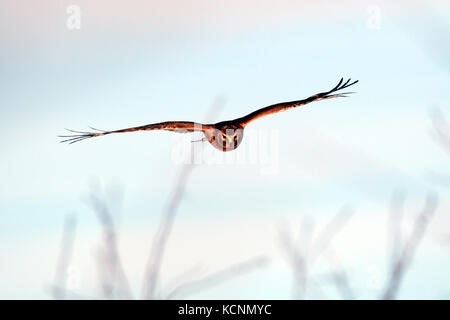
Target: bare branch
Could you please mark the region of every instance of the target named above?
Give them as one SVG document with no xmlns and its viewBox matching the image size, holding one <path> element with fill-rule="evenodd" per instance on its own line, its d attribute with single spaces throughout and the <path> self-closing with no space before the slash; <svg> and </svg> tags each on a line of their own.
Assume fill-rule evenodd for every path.
<svg viewBox="0 0 450 320">
<path fill-rule="evenodd" d="M 118 241 L 113 219 L 105 203 L 92 194 L 90 198 L 90 203 L 98 218 L 103 230 L 104 246 L 104 250 L 102 250 L 98 258 L 99 260 L 99 272 L 102 279 L 101 284 L 104 295 L 107 298 L 131 299 L 132 296 L 127 277 L 123 268 L 118 248 Z"/>
<path fill-rule="evenodd" d="M 301 233 L 304 233 L 298 238 L 301 242 L 295 243 L 289 232 L 285 230 L 279 232 L 282 247 L 287 255 L 293 273 L 294 281 L 294 298 L 305 298 L 308 283 L 315 284 L 314 279 L 309 275 L 309 271 L 317 260 L 331 245 L 332 240 L 342 228 L 349 220 L 353 213 L 352 208 L 344 207 L 339 212 L 313 240 L 312 235 L 313 224 L 308 224 L 304 221 L 302 222 Z M 342 270 L 338 277 L 334 279 L 339 281 L 339 286 L 345 285 L 346 278 Z M 349 285 L 347 285 L 346 294 L 351 291 Z"/>
<path fill-rule="evenodd" d="M 187 282 L 175 288 L 167 294 L 166 298 L 169 299 L 185 297 L 202 291 L 218 285 L 224 282 L 239 276 L 263 267 L 267 265 L 269 261 L 267 257 L 263 256 L 259 256 L 249 260 L 232 265 L 220 271 L 216 272 L 196 281 Z"/>
<path fill-rule="evenodd" d="M 51 290 L 53 298 L 58 300 L 62 300 L 66 298 L 67 289 L 66 288 L 67 276 L 67 272 L 70 262 L 72 256 L 75 238 L 76 226 L 77 221 L 75 216 L 71 215 L 67 215 L 64 222 L 63 234 L 60 247 L 60 251 L 56 268 L 54 281 L 54 285 L 51 286 Z"/>
<path fill-rule="evenodd" d="M 177 180 L 175 190 L 163 215 L 163 219 L 155 236 L 154 239 L 150 256 L 147 265 L 143 289 L 143 299 L 154 299 L 156 296 L 156 292 L 159 278 L 160 270 L 166 247 L 172 228 L 179 205 L 184 195 L 188 179 L 194 167 L 192 164 L 185 164 L 183 167 Z"/>
<path fill-rule="evenodd" d="M 388 224 L 388 250 L 390 250 L 389 264 L 389 268 L 393 268 L 400 254 L 400 250 L 402 238 L 401 223 L 403 215 L 405 198 L 406 198 L 406 193 L 402 190 L 398 189 L 393 192 L 390 205 L 390 210 Z"/>
<path fill-rule="evenodd" d="M 278 231 L 281 246 L 287 258 L 292 270 L 294 284 L 293 289 L 293 296 L 300 299 L 304 297 L 306 293 L 308 274 L 306 258 L 312 236 L 313 224 L 308 222 L 303 218 L 300 228 L 300 233 L 296 242 L 288 229 L 283 229 Z"/>
<path fill-rule="evenodd" d="M 403 248 L 397 261 L 391 273 L 387 287 L 383 295 L 383 299 L 395 299 L 397 295 L 403 279 L 407 270 L 410 266 L 418 248 L 423 239 L 430 221 L 437 208 L 438 202 L 437 196 L 433 194 L 429 194 L 423 209 L 415 221 L 413 229 L 406 243 Z"/>
<path fill-rule="evenodd" d="M 313 264 L 316 260 L 328 247 L 331 243 L 333 239 L 341 230 L 348 222 L 354 213 L 353 209 L 349 207 L 343 207 L 338 213 L 327 225 L 317 237 L 313 243 L 311 248 L 310 263 Z"/>
<path fill-rule="evenodd" d="M 50 291 L 53 297 L 54 297 L 54 292 L 57 292 L 66 299 L 73 300 L 92 300 L 97 299 L 92 297 L 81 295 L 70 290 L 65 287 L 61 287 L 56 285 L 52 285 L 51 287 L 50 285 Z"/>
<path fill-rule="evenodd" d="M 430 113 L 434 129 L 435 136 L 434 136 L 441 145 L 445 149 L 450 153 L 450 127 L 447 122 L 444 116 L 439 108 L 434 108 Z"/>
<path fill-rule="evenodd" d="M 351 299 L 355 299 L 356 295 L 354 293 L 352 288 L 351 288 L 349 279 L 346 270 L 343 268 L 339 259 L 332 247 L 331 246 L 326 250 L 325 257 L 326 257 L 331 269 L 331 278 L 336 288 L 341 295 L 343 299 L 347 300 Z"/>
</svg>

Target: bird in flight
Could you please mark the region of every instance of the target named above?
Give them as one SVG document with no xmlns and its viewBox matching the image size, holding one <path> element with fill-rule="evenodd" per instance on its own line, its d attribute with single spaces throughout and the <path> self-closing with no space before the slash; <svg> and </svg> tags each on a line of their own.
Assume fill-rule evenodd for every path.
<svg viewBox="0 0 450 320">
<path fill-rule="evenodd" d="M 207 124 L 185 121 L 170 121 L 157 123 L 117 130 L 108 131 L 92 128 L 93 132 L 83 132 L 66 129 L 74 134 L 68 135 L 58 136 L 65 139 L 60 142 L 67 142 L 71 144 L 77 142 L 90 138 L 112 134 L 139 131 L 162 130 L 172 131 L 181 133 L 199 131 L 203 132 L 204 136 L 201 141 L 208 141 L 217 149 L 224 152 L 230 151 L 236 149 L 240 144 L 243 138 L 243 133 L 246 126 L 251 122 L 261 117 L 305 105 L 311 102 L 341 97 L 345 97 L 352 92 L 336 93 L 355 84 L 359 81 L 358 80 L 351 82 L 351 78 L 344 82 L 342 77 L 338 84 L 331 90 L 313 95 L 305 99 L 274 104 L 257 110 L 245 116 L 232 120 L 224 121 L 213 124 Z"/>
</svg>

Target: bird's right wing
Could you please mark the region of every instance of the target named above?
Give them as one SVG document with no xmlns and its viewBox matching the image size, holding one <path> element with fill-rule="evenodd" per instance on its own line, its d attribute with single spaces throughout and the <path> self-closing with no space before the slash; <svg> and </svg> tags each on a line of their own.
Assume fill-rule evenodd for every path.
<svg viewBox="0 0 450 320">
<path fill-rule="evenodd" d="M 249 123 L 261 117 L 271 114 L 281 112 L 294 108 L 305 105 L 312 102 L 317 101 L 333 98 L 344 97 L 348 94 L 353 92 L 335 93 L 338 91 L 344 89 L 357 83 L 358 80 L 351 82 L 350 83 L 351 79 L 349 79 L 345 82 L 343 82 L 343 77 L 336 86 L 332 89 L 328 91 L 316 94 L 305 99 L 301 100 L 280 103 L 268 106 L 255 111 L 241 118 L 236 119 L 243 128 Z"/>
<path fill-rule="evenodd" d="M 67 142 L 71 144 L 80 141 L 90 138 L 100 136 L 106 135 L 114 133 L 121 133 L 139 131 L 162 130 L 173 131 L 181 133 L 197 131 L 203 131 L 210 129 L 211 125 L 206 125 L 199 123 L 183 121 L 167 121 L 169 122 L 164 122 L 123 129 L 108 131 L 90 128 L 95 131 L 88 132 L 74 131 L 75 130 L 65 129 L 74 134 L 58 136 L 64 139 L 60 142 Z"/>
</svg>

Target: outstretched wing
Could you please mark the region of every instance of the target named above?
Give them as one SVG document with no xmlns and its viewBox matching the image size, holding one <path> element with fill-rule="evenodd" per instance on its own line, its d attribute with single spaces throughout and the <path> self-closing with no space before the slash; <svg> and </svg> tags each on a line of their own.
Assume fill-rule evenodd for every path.
<svg viewBox="0 0 450 320">
<path fill-rule="evenodd" d="M 241 118 L 234 120 L 239 122 L 242 127 L 244 127 L 250 122 L 267 115 L 280 112 L 285 111 L 289 109 L 298 107 L 310 103 L 314 101 L 318 101 L 333 98 L 342 97 L 346 97 L 347 94 L 353 93 L 354 92 L 349 92 L 334 94 L 333 93 L 346 88 L 355 84 L 359 81 L 358 80 L 351 82 L 349 78 L 344 84 L 343 81 L 343 77 L 339 82 L 334 88 L 329 91 L 316 94 L 305 99 L 301 100 L 286 102 L 271 105 L 255 111 Z"/>
<path fill-rule="evenodd" d="M 67 142 L 71 144 L 80 141 L 90 138 L 100 136 L 106 135 L 114 133 L 121 133 L 138 131 L 161 130 L 173 131 L 182 133 L 186 132 L 199 131 L 204 131 L 211 127 L 209 125 L 205 125 L 200 123 L 181 121 L 167 121 L 169 122 L 164 122 L 140 126 L 117 130 L 110 131 L 100 130 L 94 128 L 90 128 L 95 131 L 89 132 L 84 132 L 65 129 L 74 134 L 68 135 L 63 135 L 58 137 L 65 139 L 60 142 Z"/>
</svg>

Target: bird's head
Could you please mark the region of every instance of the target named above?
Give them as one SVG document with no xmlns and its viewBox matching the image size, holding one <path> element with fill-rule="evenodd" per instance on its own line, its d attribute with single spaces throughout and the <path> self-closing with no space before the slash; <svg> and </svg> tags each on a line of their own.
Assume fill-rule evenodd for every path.
<svg viewBox="0 0 450 320">
<path fill-rule="evenodd" d="M 243 129 L 241 126 L 234 124 L 225 122 L 216 124 L 214 129 L 209 130 L 205 131 L 205 135 L 208 141 L 217 149 L 221 151 L 225 152 L 233 150 L 237 148 L 241 142 L 243 137 Z"/>
</svg>

